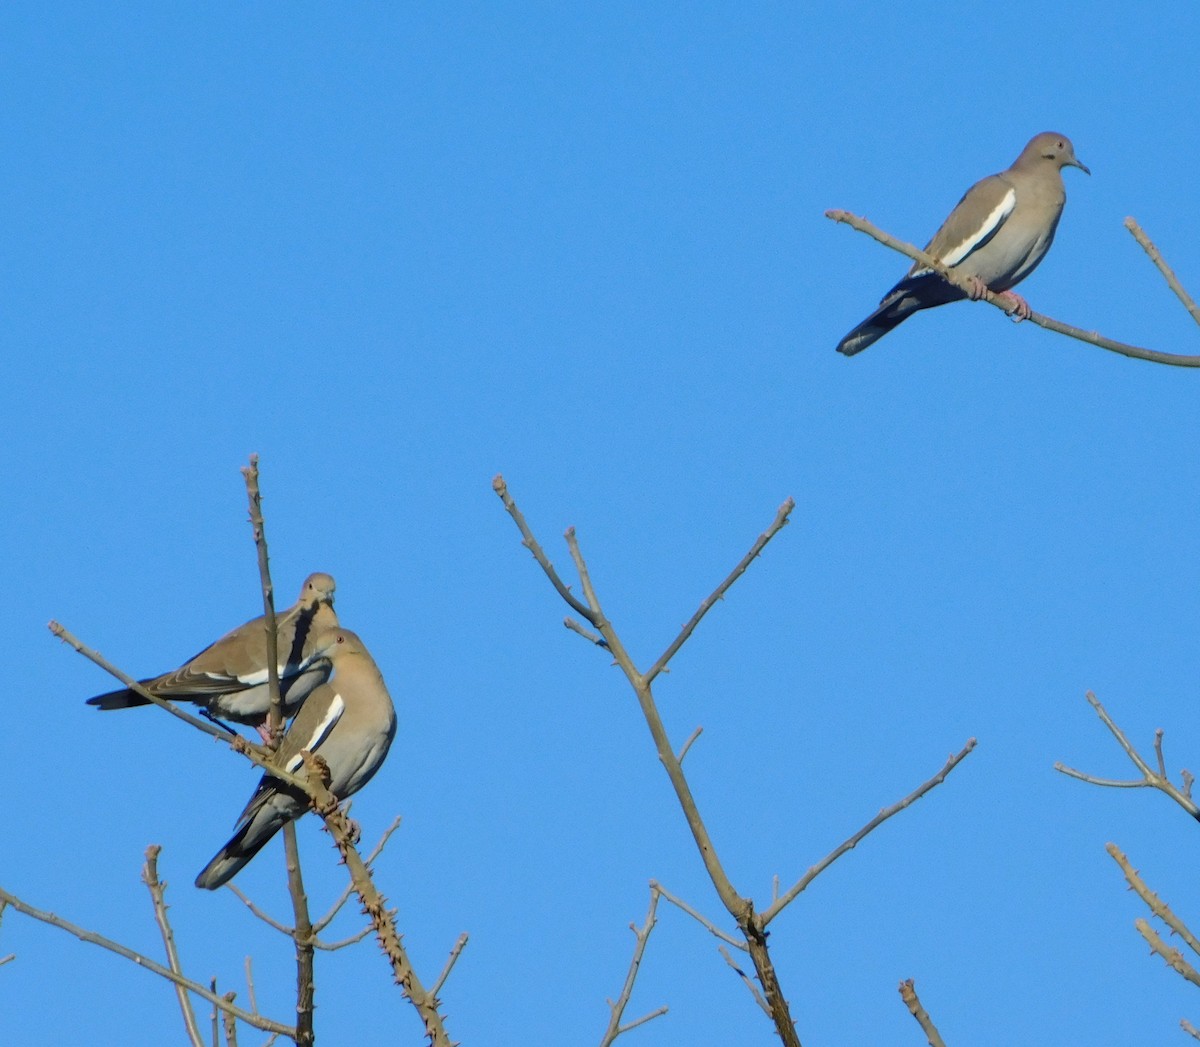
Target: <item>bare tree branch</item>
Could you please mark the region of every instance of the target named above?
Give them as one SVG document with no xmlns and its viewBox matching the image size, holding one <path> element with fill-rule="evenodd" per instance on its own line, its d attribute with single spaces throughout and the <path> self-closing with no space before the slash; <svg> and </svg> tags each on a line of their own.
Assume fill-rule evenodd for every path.
<svg viewBox="0 0 1200 1047">
<path fill-rule="evenodd" d="M 1099 334 L 1074 327 L 1035 312 L 1028 319 L 1033 323 L 1046 329 L 1125 356 L 1162 364 L 1183 367 L 1200 367 L 1200 355 L 1186 355 L 1163 352 L 1113 340 Z M 844 223 L 936 272 L 954 286 L 969 293 L 973 293 L 971 282 L 965 274 L 944 265 L 939 260 L 910 244 L 900 240 L 881 230 L 865 219 L 842 210 L 833 209 L 825 212 L 826 216 L 835 222 Z M 988 290 L 983 299 L 1008 314 L 1012 309 L 1011 301 Z"/>
<path fill-rule="evenodd" d="M 1170 797 L 1194 818 L 1200 820 L 1200 807 L 1191 799 L 1191 775 L 1183 775 L 1184 786 L 1182 790 L 1176 787 L 1165 774 L 1165 765 L 1162 759 L 1162 730 L 1156 734 L 1155 748 L 1162 773 L 1156 772 L 1139 753 L 1122 730 L 1112 719 L 1094 694 L 1089 691 L 1086 695 L 1086 699 L 1143 777 L 1140 781 L 1113 780 L 1094 777 L 1058 762 L 1053 766 L 1056 770 L 1066 775 L 1095 785 L 1119 788 L 1132 788 L 1149 787 L 1157 789 Z"/>
<path fill-rule="evenodd" d="M 165 900 L 165 885 L 158 879 L 157 862 L 162 847 L 158 845 L 150 845 L 145 852 L 145 862 L 142 872 L 142 878 L 150 893 L 156 921 L 159 926 L 170 970 L 182 977 L 182 971 L 177 952 L 173 931 L 169 922 Z M 180 983 L 175 982 L 176 992 L 188 1037 L 193 1047 L 204 1047 L 196 1017 L 187 991 Z"/>
<path fill-rule="evenodd" d="M 289 894 L 293 908 L 294 923 L 290 933 L 294 945 L 296 965 L 297 1046 L 306 1047 L 315 1041 L 314 1026 L 315 981 L 313 933 L 304 884 L 294 821 L 289 821 L 282 827 Z M 266 629 L 266 649 L 269 696 L 268 727 L 274 751 L 282 738 L 284 718 L 279 676 L 278 631 L 263 514 L 257 454 L 251 454 L 248 465 L 242 469 L 258 563 Z"/>
<path fill-rule="evenodd" d="M 909 979 L 900 983 L 899 992 L 905 1004 L 926 1035 L 929 1047 L 945 1047 L 945 1044 L 928 1013 L 921 1004 L 916 992 L 913 980 Z"/>
<path fill-rule="evenodd" d="M 212 1047 L 220 1047 L 220 1021 L 221 1013 L 215 1005 L 211 1009 L 210 1019 L 211 1025 L 211 1039 Z M 217 979 L 214 977 L 210 979 L 210 988 L 214 995 L 217 993 Z"/>
<path fill-rule="evenodd" d="M 703 731 L 703 726 L 697 726 L 690 736 L 686 739 L 679 752 L 677 758 L 678 762 L 682 765 L 684 759 L 695 741 L 699 738 Z"/>
<path fill-rule="evenodd" d="M 223 1011 L 256 1028 L 294 1038 L 295 1028 L 243 1010 L 203 986 L 113 940 L 73 924 L 52 913 L 37 909 L 0 887 L 0 899 L 18 911 L 39 921 L 59 928 L 85 942 L 96 945 L 125 958 L 155 974 L 176 984 L 220 1007 Z"/>
<path fill-rule="evenodd" d="M 702 619 L 717 602 L 723 599 L 726 592 L 745 572 L 770 541 L 790 520 L 790 516 L 796 504 L 790 496 L 779 508 L 773 522 L 759 537 L 742 559 L 709 597 L 702 601 L 698 609 L 689 621 L 682 627 L 681 631 L 645 675 L 645 681 L 648 685 L 665 669 L 670 661 L 692 634 Z"/>
<path fill-rule="evenodd" d="M 750 992 L 756 1003 L 769 1018 L 773 1018 L 772 1009 L 754 982 L 734 960 L 728 951 L 724 946 L 718 946 L 718 952 L 739 977 Z"/>
<path fill-rule="evenodd" d="M 951 755 L 941 770 L 900 801 L 882 810 L 864 826 L 811 868 L 783 896 L 776 899 L 771 906 L 760 914 L 760 919 L 764 927 L 768 924 L 827 868 L 842 855 L 856 847 L 859 842 L 886 821 L 915 802 L 936 786 L 942 783 L 952 770 L 973 751 L 977 743 L 975 738 L 971 738 L 959 753 Z"/>
<path fill-rule="evenodd" d="M 1124 224 L 1147 254 L 1166 280 L 1170 288 L 1176 295 L 1192 317 L 1194 321 L 1200 324 L 1200 308 L 1183 287 L 1173 271 L 1162 256 L 1155 244 L 1148 237 L 1134 218 L 1130 216 L 1125 219 Z"/>
<path fill-rule="evenodd" d="M 1181 1022 L 1181 1028 L 1195 1039 L 1200 1040 L 1200 1032 L 1189 1022 L 1184 1018 Z"/>
<path fill-rule="evenodd" d="M 639 671 L 611 622 L 605 616 L 573 527 L 564 534 L 586 599 L 586 606 L 573 596 L 554 570 L 509 493 L 503 476 L 496 476 L 492 486 L 522 534 L 523 541 L 561 596 L 598 631 L 635 693 L 660 761 L 665 769 L 710 878 L 728 912 L 733 916 L 744 936 L 775 1027 L 785 1047 L 800 1047 L 800 1042 L 767 947 L 766 932 L 755 913 L 753 903 L 736 892 L 720 860 L 664 726 L 653 697 L 650 680 Z M 781 529 L 794 503 L 788 499 L 763 537 L 756 542 L 743 562 L 748 564 L 759 554 L 769 539 Z M 704 604 L 681 634 L 685 641 L 708 607 Z M 655 671 L 661 671 L 682 640 L 668 648 Z M 743 567 L 714 593 L 718 597 L 739 576 Z"/>
<path fill-rule="evenodd" d="M 615 1001 L 609 1001 L 610 1011 L 610 1020 L 600 1043 L 600 1047 L 608 1047 L 622 1034 L 668 1012 L 668 1008 L 663 1006 L 631 1022 L 622 1024 L 622 1018 L 629 1001 L 649 937 L 656 922 L 655 916 L 659 894 L 655 885 L 651 882 L 649 906 L 645 920 L 640 928 L 631 923 L 629 928 L 635 933 L 635 948 L 620 996 Z"/>
<path fill-rule="evenodd" d="M 650 880 L 650 886 L 669 902 L 694 919 L 718 939 L 730 945 L 748 953 L 748 947 L 745 942 L 737 939 L 718 928 L 715 924 L 689 904 L 671 893 L 664 888 L 656 880 Z"/>
<path fill-rule="evenodd" d="M 464 931 L 458 938 L 451 950 L 446 963 L 430 991 L 435 996 L 441 991 L 458 959 L 469 940 L 468 934 Z"/>
</svg>

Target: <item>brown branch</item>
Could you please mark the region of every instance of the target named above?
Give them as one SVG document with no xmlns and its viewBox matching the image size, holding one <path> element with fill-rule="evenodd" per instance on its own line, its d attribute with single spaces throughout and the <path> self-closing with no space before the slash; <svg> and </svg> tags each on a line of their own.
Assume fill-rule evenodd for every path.
<svg viewBox="0 0 1200 1047">
<path fill-rule="evenodd" d="M 1188 1020 L 1184 1019 L 1181 1022 L 1181 1028 L 1195 1039 L 1200 1040 L 1200 1033 Z"/>
<path fill-rule="evenodd" d="M 916 992 L 913 980 L 909 979 L 900 983 L 899 991 L 903 1001 L 924 1032 L 930 1047 L 946 1047 L 944 1042 L 928 1013 L 921 1004 Z"/>
<path fill-rule="evenodd" d="M 307 1047 L 314 1042 L 315 973 L 314 968 L 314 938 L 300 861 L 295 822 L 290 820 L 284 827 L 284 845 L 289 891 L 293 906 L 294 927 L 291 932 L 296 958 L 296 979 L 297 1047 Z"/>
<path fill-rule="evenodd" d="M 493 489 L 516 524 L 522 536 L 522 542 L 530 551 L 560 595 L 572 609 L 590 620 L 590 612 L 587 606 L 579 601 L 561 579 L 540 545 L 534 537 L 518 507 L 510 496 L 503 476 L 498 474 L 493 480 Z"/>
<path fill-rule="evenodd" d="M 1200 957 L 1200 942 L 1186 925 L 1145 883 L 1126 857 L 1114 843 L 1106 844 L 1106 851 L 1120 867 L 1126 880 L 1155 916 L 1164 923 L 1187 944 L 1196 955 Z"/>
<path fill-rule="evenodd" d="M 261 509 L 261 496 L 257 453 L 249 457 L 249 465 L 241 469 L 246 488 L 249 506 L 249 520 L 252 526 L 258 563 L 266 629 L 266 652 L 269 695 L 268 726 L 274 740 L 273 748 L 278 747 L 283 721 L 282 705 L 278 669 L 278 633 L 274 601 L 273 585 L 270 577 L 268 548 L 265 533 L 265 523 Z"/>
<path fill-rule="evenodd" d="M 282 827 L 288 885 L 295 920 L 291 934 L 294 944 L 296 963 L 296 979 L 297 1047 L 308 1047 L 315 1039 L 313 1026 L 315 989 L 313 932 L 304 885 L 294 821 L 289 821 Z M 266 629 L 266 651 L 269 703 L 267 724 L 272 740 L 272 749 L 277 749 L 282 738 L 284 718 L 279 676 L 278 629 L 262 505 L 257 454 L 251 454 L 248 465 L 242 469 L 258 563 Z"/>
<path fill-rule="evenodd" d="M 795 506 L 794 499 L 789 497 L 780 507 L 773 522 L 759 537 L 748 552 L 710 596 L 704 600 L 690 620 L 682 627 L 681 631 L 645 675 L 646 684 L 651 683 L 667 666 L 669 662 L 692 634 L 702 619 L 719 600 L 723 599 L 726 592 L 760 554 L 773 537 L 789 522 L 789 517 Z"/>
<path fill-rule="evenodd" d="M 142 872 L 142 879 L 150 893 L 155 916 L 163 941 L 169 967 L 175 974 L 183 976 L 172 929 L 169 922 L 165 900 L 165 885 L 158 879 L 157 862 L 162 847 L 158 845 L 150 845 L 145 852 L 145 862 Z M 176 992 L 188 1038 L 194 1047 L 204 1047 L 196 1017 L 187 991 L 180 983 L 175 982 Z"/>
<path fill-rule="evenodd" d="M 1140 781 L 1113 780 L 1094 777 L 1056 761 L 1054 769 L 1066 775 L 1095 785 L 1119 788 L 1132 788 L 1149 787 L 1157 789 L 1170 797 L 1194 818 L 1200 820 L 1200 807 L 1190 797 L 1190 776 L 1184 773 L 1184 789 L 1177 788 L 1166 775 L 1162 755 L 1162 735 L 1160 730 L 1156 735 L 1155 750 L 1164 773 L 1155 772 L 1136 749 L 1122 730 L 1112 719 L 1094 694 L 1088 691 L 1085 698 L 1143 777 Z"/>
<path fill-rule="evenodd" d="M 759 915 L 764 928 L 826 869 L 845 853 L 851 850 L 869 834 L 889 819 L 915 802 L 935 787 L 943 782 L 950 772 L 973 751 L 977 743 L 975 738 L 971 738 L 959 753 L 951 755 L 941 770 L 900 801 L 882 810 L 859 830 L 812 867 L 781 897 L 776 898 L 770 907 Z"/>
<path fill-rule="evenodd" d="M 659 760 L 663 764 L 710 879 L 723 903 L 738 925 L 746 941 L 770 1016 L 785 1047 L 800 1047 L 800 1042 L 767 948 L 766 934 L 750 900 L 740 895 L 734 888 L 720 860 L 656 706 L 649 677 L 639 671 L 612 623 L 605 616 L 573 527 L 567 530 L 565 536 L 587 604 L 574 597 L 555 571 L 508 492 L 503 476 L 496 476 L 492 486 L 521 532 L 524 546 L 528 547 L 560 596 L 599 632 L 634 692 L 651 735 Z M 778 532 L 791 509 L 790 498 L 764 537 L 756 542 L 744 563 L 750 563 L 770 538 Z M 659 671 L 681 643 L 685 641 L 707 609 L 705 605 L 681 633 L 682 639 L 668 648 L 655 671 Z M 728 584 L 741 574 L 736 568 Z M 719 586 L 717 595 L 725 591 Z"/>
<path fill-rule="evenodd" d="M 1124 224 L 1164 277 L 1172 290 L 1196 323 L 1200 324 L 1200 308 L 1183 287 L 1173 271 L 1162 256 L 1156 245 L 1148 237 L 1134 218 L 1130 216 L 1125 219 Z"/>
<path fill-rule="evenodd" d="M 37 909 L 1 888 L 0 899 L 18 911 L 39 921 L 60 928 L 84 942 L 96 945 L 125 958 L 139 966 L 182 987 L 219 1007 L 226 1013 L 258 1029 L 294 1038 L 295 1028 L 243 1010 L 199 984 L 117 942 L 73 924 L 52 913 Z"/>
<path fill-rule="evenodd" d="M 622 1024 L 622 1018 L 629 1001 L 649 937 L 656 922 L 656 911 L 659 893 L 652 882 L 650 890 L 650 900 L 646 918 L 640 928 L 631 923 L 630 928 L 635 935 L 635 947 L 621 993 L 615 1002 L 610 1000 L 610 1019 L 599 1047 L 609 1047 L 620 1035 L 668 1012 L 668 1008 L 663 1006 L 629 1023 Z"/>
<path fill-rule="evenodd" d="M 1046 329 L 1125 356 L 1162 364 L 1189 368 L 1200 367 L 1200 355 L 1186 355 L 1163 352 L 1113 340 L 1094 332 L 1089 332 L 1038 313 L 1034 312 L 1027 318 L 1033 323 Z M 881 230 L 865 219 L 843 210 L 834 209 L 825 212 L 825 216 L 836 222 L 843 223 L 871 237 L 880 243 L 914 260 L 936 272 L 954 286 L 969 294 L 973 293 L 972 283 L 964 273 L 946 266 L 937 259 L 912 245 L 900 240 Z M 1012 301 L 987 290 L 982 299 L 1007 313 L 1011 313 Z"/>
</svg>

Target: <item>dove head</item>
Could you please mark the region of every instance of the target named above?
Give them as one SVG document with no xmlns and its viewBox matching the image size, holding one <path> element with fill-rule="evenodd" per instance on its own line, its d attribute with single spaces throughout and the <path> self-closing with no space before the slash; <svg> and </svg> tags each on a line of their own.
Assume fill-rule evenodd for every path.
<svg viewBox="0 0 1200 1047">
<path fill-rule="evenodd" d="M 1054 132 L 1044 132 L 1037 135 L 1029 142 L 1013 167 L 1029 168 L 1042 164 L 1051 163 L 1058 169 L 1068 166 L 1076 167 L 1090 175 L 1090 169 L 1077 159 L 1070 139 L 1064 135 Z"/>
<path fill-rule="evenodd" d="M 300 596 L 300 602 L 307 605 L 314 606 L 321 603 L 333 604 L 336 585 L 332 576 L 322 572 L 317 572 L 308 576 L 303 585 Z"/>
</svg>

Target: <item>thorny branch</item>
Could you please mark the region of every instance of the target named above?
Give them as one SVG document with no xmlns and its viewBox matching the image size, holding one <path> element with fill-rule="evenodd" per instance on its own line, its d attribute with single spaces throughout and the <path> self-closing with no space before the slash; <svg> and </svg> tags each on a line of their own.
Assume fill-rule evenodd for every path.
<svg viewBox="0 0 1200 1047">
<path fill-rule="evenodd" d="M 1188 355 L 1163 352 L 1117 341 L 1070 325 L 1035 312 L 1028 319 L 1033 323 L 1046 329 L 1125 356 L 1156 363 L 1189 368 L 1200 367 L 1200 355 Z M 943 264 L 939 260 L 910 244 L 892 236 L 865 219 L 843 210 L 833 209 L 825 212 L 826 217 L 836 222 L 843 223 L 871 237 L 880 243 L 914 260 L 936 272 L 954 286 L 970 294 L 972 290 L 971 282 L 965 274 Z M 982 299 L 1009 314 L 1012 309 L 1012 302 L 988 290 Z M 1180 296 L 1195 318 L 1195 307 L 1183 293 Z M 1133 231 L 1137 223 L 1128 218 L 1126 225 Z M 1167 273 L 1164 262 L 1160 270 Z"/>
</svg>

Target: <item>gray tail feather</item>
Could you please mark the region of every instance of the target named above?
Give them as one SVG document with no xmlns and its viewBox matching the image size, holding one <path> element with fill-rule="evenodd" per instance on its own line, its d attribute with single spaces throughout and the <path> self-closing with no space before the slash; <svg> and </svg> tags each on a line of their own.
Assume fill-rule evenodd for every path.
<svg viewBox="0 0 1200 1047">
<path fill-rule="evenodd" d="M 215 890 L 227 883 L 248 864 L 286 822 L 287 818 L 279 816 L 247 820 L 198 875 L 194 885 L 200 889 Z"/>
<path fill-rule="evenodd" d="M 904 278 L 885 296 L 876 310 L 841 340 L 836 351 L 850 357 L 865 349 L 892 330 L 915 312 L 965 298 L 965 294 L 936 274 L 925 272 Z"/>
</svg>

